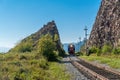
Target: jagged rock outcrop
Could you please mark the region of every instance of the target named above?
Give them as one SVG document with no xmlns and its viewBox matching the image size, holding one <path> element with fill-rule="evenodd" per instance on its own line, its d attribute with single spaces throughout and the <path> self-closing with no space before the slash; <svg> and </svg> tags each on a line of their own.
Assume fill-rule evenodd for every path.
<svg viewBox="0 0 120 80">
<path fill-rule="evenodd" d="M 55 34 L 59 35 L 58 36 L 58 39 L 57 44 L 60 45 L 61 45 L 61 43 L 59 33 L 57 27 L 55 23 L 55 21 L 50 21 L 52 22 L 49 22 L 45 25 L 39 30 L 35 33 L 30 36 L 33 40 L 35 42 L 37 42 L 43 35 L 50 34 L 54 39 Z M 25 38 L 24 40 L 26 40 Z M 34 45 L 35 45 L 35 44 L 34 43 Z"/>
<path fill-rule="evenodd" d="M 93 28 L 90 35 L 88 43 L 89 47 L 94 46 L 100 47 L 101 48 L 104 44 L 109 43 L 112 45 L 114 46 L 112 47 L 117 47 L 120 42 L 120 0 L 102 0 L 101 5 L 98 12 L 95 22 L 93 26 Z"/>
<path fill-rule="evenodd" d="M 48 34 L 52 35 L 53 38 L 55 34 L 57 34 L 59 39 L 58 42 L 59 43 L 60 43 L 60 39 L 58 30 L 56 25 L 54 21 L 50 21 L 52 22 L 48 22 L 46 26 L 45 24 L 40 30 L 35 33 L 31 35 L 33 40 L 36 41 L 43 36 L 43 35 Z"/>
<path fill-rule="evenodd" d="M 61 44 L 59 33 L 57 27 L 55 23 L 55 21 L 50 21 L 52 22 L 48 22 L 47 25 L 45 25 L 38 31 L 34 34 L 31 35 L 34 37 L 32 37 L 35 42 L 39 41 L 37 40 L 39 39 L 44 35 L 48 34 L 52 35 L 52 36 L 54 40 L 55 35 L 58 35 L 58 40 L 54 42 L 56 42 L 56 47 L 60 54 L 58 55 L 63 55 L 64 51 L 62 47 L 62 42 Z"/>
<path fill-rule="evenodd" d="M 37 46 L 40 38 L 45 35 L 48 34 L 50 34 L 52 36 L 53 40 L 56 44 L 56 48 L 58 52 L 59 51 L 60 54 L 58 55 L 64 55 L 64 51 L 62 47 L 62 42 L 61 44 L 59 33 L 57 27 L 55 23 L 55 21 L 50 21 L 52 22 L 49 22 L 45 25 L 39 30 L 35 33 L 30 35 L 30 36 L 27 37 L 23 39 L 20 43 L 20 44 L 17 45 L 24 44 L 27 42 L 33 41 L 32 42 L 32 47 L 35 49 Z M 57 39 L 55 42 L 54 40 L 56 34 L 57 35 Z M 14 49 L 15 48 L 11 49 L 14 50 Z"/>
</svg>

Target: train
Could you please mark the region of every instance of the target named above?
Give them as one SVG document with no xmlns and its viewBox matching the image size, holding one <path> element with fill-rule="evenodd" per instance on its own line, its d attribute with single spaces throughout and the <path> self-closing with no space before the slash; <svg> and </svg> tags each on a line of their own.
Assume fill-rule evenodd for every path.
<svg viewBox="0 0 120 80">
<path fill-rule="evenodd" d="M 75 45 L 73 44 L 69 44 L 68 47 L 68 51 L 69 55 L 75 55 Z"/>
</svg>

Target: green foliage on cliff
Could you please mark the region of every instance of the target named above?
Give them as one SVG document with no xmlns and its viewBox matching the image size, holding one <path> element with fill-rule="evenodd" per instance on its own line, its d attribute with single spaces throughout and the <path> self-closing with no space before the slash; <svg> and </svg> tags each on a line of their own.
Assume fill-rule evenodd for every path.
<svg viewBox="0 0 120 80">
<path fill-rule="evenodd" d="M 95 47 L 91 47 L 89 50 L 89 53 L 92 54 L 96 53 L 98 57 L 99 56 L 101 55 L 101 50 L 98 48 L 94 46 Z"/>
<path fill-rule="evenodd" d="M 50 61 L 56 60 L 57 58 L 57 56 L 54 51 L 55 51 L 55 47 L 56 47 L 51 35 L 49 34 L 48 34 L 44 36 L 40 39 L 39 40 L 37 48 L 38 52 L 44 56 Z"/>
<path fill-rule="evenodd" d="M 57 60 L 57 56 L 59 56 L 60 54 L 60 56 L 65 54 L 63 49 L 60 43 L 58 43 L 59 37 L 56 33 L 54 36 L 53 36 L 49 34 L 45 34 L 47 35 L 43 35 L 36 41 L 35 42 L 32 38 L 32 36 L 30 36 L 27 38 L 23 40 L 12 49 L 11 48 L 10 52 L 15 52 L 19 53 L 23 52 L 23 53 L 27 52 L 31 52 L 34 51 L 38 52 L 42 55 L 46 57 L 49 61 Z"/>
<path fill-rule="evenodd" d="M 89 52 L 92 53 L 97 53 L 98 52 L 98 48 L 97 47 L 93 47 L 89 49 Z"/>
<path fill-rule="evenodd" d="M 54 41 L 58 41 L 59 39 L 59 38 L 58 34 L 55 34 L 54 37 Z"/>
<path fill-rule="evenodd" d="M 110 54 L 112 51 L 112 46 L 110 45 L 105 44 L 102 48 L 102 54 Z"/>
<path fill-rule="evenodd" d="M 92 54 L 97 54 L 97 56 L 104 55 L 119 55 L 120 53 L 120 47 L 119 46 L 115 48 L 113 48 L 110 44 L 106 44 L 101 48 L 99 48 L 94 46 L 90 48 L 89 49 L 89 53 Z M 83 48 L 85 47 L 81 48 L 81 50 L 84 54 L 85 52 L 85 48 Z M 84 50 L 84 51 L 83 52 L 83 50 Z"/>
<path fill-rule="evenodd" d="M 120 46 L 119 42 L 117 46 L 110 45 L 112 44 L 108 42 L 106 43 L 101 47 L 93 46 L 89 48 L 89 53 L 92 54 L 97 54 L 97 56 L 104 55 L 119 55 L 120 53 Z M 82 46 L 80 51 L 83 53 L 87 53 L 85 52 L 86 48 L 85 50 L 85 46 L 86 45 Z"/>
</svg>

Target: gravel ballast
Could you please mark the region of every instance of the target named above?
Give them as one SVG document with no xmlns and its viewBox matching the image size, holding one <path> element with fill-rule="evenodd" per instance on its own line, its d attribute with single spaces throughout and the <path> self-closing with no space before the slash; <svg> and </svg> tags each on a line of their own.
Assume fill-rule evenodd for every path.
<svg viewBox="0 0 120 80">
<path fill-rule="evenodd" d="M 66 69 L 68 72 L 69 73 L 71 74 L 71 80 L 91 80 L 86 78 L 88 77 L 86 77 L 81 73 L 78 71 L 78 69 L 73 66 L 70 62 L 68 57 L 64 57 L 62 63 L 65 65 Z"/>
</svg>

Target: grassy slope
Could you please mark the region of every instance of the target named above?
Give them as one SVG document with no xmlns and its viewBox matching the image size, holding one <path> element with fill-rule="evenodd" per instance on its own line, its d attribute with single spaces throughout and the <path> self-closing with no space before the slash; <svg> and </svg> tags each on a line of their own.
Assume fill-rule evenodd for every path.
<svg viewBox="0 0 120 80">
<path fill-rule="evenodd" d="M 86 59 L 90 61 L 97 61 L 101 63 L 106 64 L 113 68 L 120 69 L 120 55 L 108 55 L 96 56 L 94 53 L 93 55 L 87 56 L 79 56 L 82 58 Z"/>
<path fill-rule="evenodd" d="M 65 70 L 63 65 L 61 65 L 56 62 L 48 62 L 45 58 L 40 55 L 36 55 L 38 54 L 36 53 L 32 52 L 34 53 L 14 53 L 4 54 L 0 54 L 0 80 L 8 80 L 6 79 L 14 80 L 18 78 L 24 80 L 70 80 L 70 78 L 69 74 L 66 74 Z"/>
</svg>

